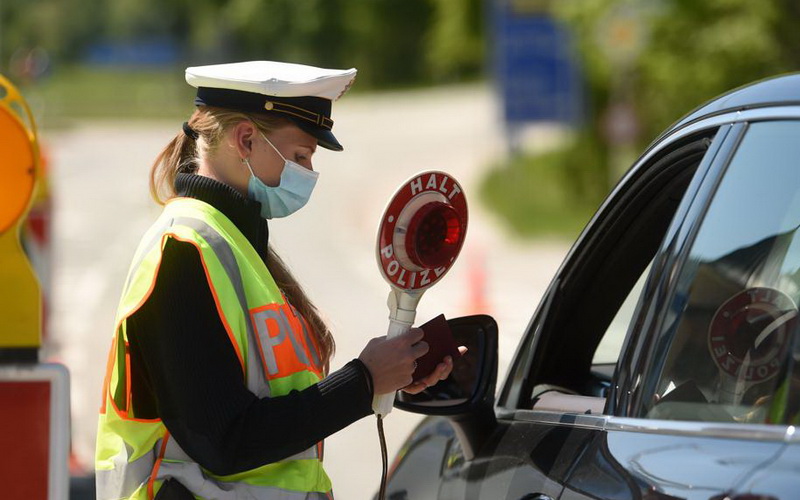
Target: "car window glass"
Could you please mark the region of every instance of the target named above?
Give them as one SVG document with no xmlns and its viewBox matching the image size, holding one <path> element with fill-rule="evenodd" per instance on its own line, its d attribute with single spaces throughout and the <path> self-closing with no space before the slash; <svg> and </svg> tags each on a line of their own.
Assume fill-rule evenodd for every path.
<svg viewBox="0 0 800 500">
<path fill-rule="evenodd" d="M 595 221 L 583 238 L 586 243 L 578 248 L 557 278 L 557 284 L 547 296 L 553 302 L 532 324 L 538 334 L 534 338 L 529 334 L 524 349 L 527 356 L 518 358 L 514 369 L 518 374 L 506 388 L 499 404 L 519 394 L 515 408 L 556 410 L 560 406 L 564 412 L 597 413 L 597 407 L 603 407 L 613 384 L 614 369 L 652 262 L 697 169 L 711 144 L 713 131 L 706 131 L 694 139 L 663 150 L 648 164 L 638 170 L 596 216 Z M 574 396 L 580 407 L 564 404 Z"/>
<path fill-rule="evenodd" d="M 594 354 L 592 365 L 607 364 L 612 364 L 616 363 L 620 353 L 632 318 L 639 298 L 643 290 L 646 279 L 650 271 L 652 264 L 652 260 L 642 273 L 612 320 Z"/>
<path fill-rule="evenodd" d="M 800 200 L 798 160 L 800 156 L 800 121 L 752 123 L 732 159 L 703 220 L 679 279 L 671 310 L 682 312 L 678 321 L 664 328 L 675 329 L 651 393 L 646 395 L 640 414 L 652 418 L 755 423 L 794 421 L 797 408 L 800 381 L 790 375 L 795 371 L 791 354 L 800 298 Z"/>
</svg>

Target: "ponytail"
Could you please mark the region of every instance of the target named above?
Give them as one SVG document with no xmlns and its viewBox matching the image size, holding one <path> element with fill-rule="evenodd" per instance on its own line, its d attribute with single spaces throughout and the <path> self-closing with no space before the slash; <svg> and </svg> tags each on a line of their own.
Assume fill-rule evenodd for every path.
<svg viewBox="0 0 800 500">
<path fill-rule="evenodd" d="M 149 185 L 151 195 L 158 204 L 162 205 L 168 200 L 176 196 L 175 185 L 175 179 L 178 172 L 194 172 L 197 168 L 197 140 L 188 136 L 181 130 L 161 152 L 157 157 L 151 168 Z"/>
</svg>

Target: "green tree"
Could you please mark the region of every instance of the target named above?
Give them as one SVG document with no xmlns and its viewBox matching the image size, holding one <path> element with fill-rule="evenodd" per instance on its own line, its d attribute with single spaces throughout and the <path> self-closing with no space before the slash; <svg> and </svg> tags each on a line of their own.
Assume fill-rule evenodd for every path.
<svg viewBox="0 0 800 500">
<path fill-rule="evenodd" d="M 433 8 L 429 0 L 408 0 L 399 2 L 395 0 L 372 0 L 368 2 L 350 2 L 346 3 L 347 34 L 351 39 L 350 56 L 354 66 L 360 68 L 359 85 L 382 87 L 415 84 L 428 80 L 425 64 L 426 38 L 432 18 Z"/>
<path fill-rule="evenodd" d="M 56 2 L 51 0 L 47 1 L 32 2 L 24 0 L 5 0 L 0 3 L 0 71 L 7 71 L 10 59 L 19 51 L 41 48 L 55 54 L 65 35 L 65 29 L 59 23 L 61 13 Z"/>
<path fill-rule="evenodd" d="M 41 47 L 58 63 L 79 63 L 90 46 L 100 43 L 134 43 L 156 39 L 174 41 L 183 52 L 185 62 L 196 64 L 249 59 L 275 59 L 332 67 L 356 66 L 360 69 L 359 88 L 403 86 L 464 79 L 480 74 L 484 61 L 483 0 L 372 0 L 364 2 L 340 0 L 116 0 L 107 3 L 91 0 L 3 0 L 0 4 L 0 69 L 17 50 Z"/>
<path fill-rule="evenodd" d="M 485 20 L 486 2 L 479 0 L 433 0 L 433 17 L 428 34 L 428 48 L 425 53 L 428 70 L 431 76 L 438 81 L 448 81 L 474 77 L 483 73 L 485 63 L 487 42 L 485 36 L 486 29 Z"/>
<path fill-rule="evenodd" d="M 577 37 L 587 82 L 590 106 L 588 128 L 580 137 L 600 145 L 600 149 L 607 152 L 609 147 L 603 119 L 613 100 L 623 100 L 631 104 L 636 113 L 639 132 L 633 145 L 638 151 L 683 113 L 728 90 L 762 78 L 800 68 L 800 41 L 795 28 L 800 20 L 800 6 L 787 0 L 764 0 L 756 3 L 746 0 L 705 0 L 701 3 L 690 0 L 584 0 L 580 2 L 554 2 L 555 13 L 572 28 Z M 607 30 L 616 23 L 623 28 L 620 40 Z M 606 155 L 599 159 L 613 181 Z M 603 193 L 610 186 L 597 186 Z M 627 22 L 628 40 L 624 37 Z"/>
<path fill-rule="evenodd" d="M 686 113 L 723 92 L 765 77 L 800 69 L 800 40 L 796 28 L 800 20 L 800 4 L 795 0 L 702 0 L 568 0 L 551 3 L 553 15 L 567 25 L 574 34 L 585 81 L 588 113 L 584 128 L 575 134 L 576 140 L 562 150 L 538 158 L 512 159 L 509 168 L 496 172 L 487 182 L 487 200 L 504 195 L 502 213 L 518 230 L 532 234 L 541 229 L 527 225 L 532 213 L 546 213 L 544 209 L 528 206 L 530 189 L 520 191 L 519 200 L 509 201 L 514 186 L 534 186 L 543 191 L 542 178 L 562 185 L 554 187 L 561 195 L 557 212 L 563 213 L 583 205 L 587 217 L 620 175 L 614 164 L 627 168 L 638 153 L 663 130 Z M 635 133 L 621 139 L 608 134 L 611 127 L 609 109 L 633 110 L 637 125 Z"/>
</svg>

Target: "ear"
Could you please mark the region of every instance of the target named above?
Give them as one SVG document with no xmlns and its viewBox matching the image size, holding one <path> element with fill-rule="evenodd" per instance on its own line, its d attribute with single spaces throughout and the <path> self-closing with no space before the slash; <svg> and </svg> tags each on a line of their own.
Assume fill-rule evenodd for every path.
<svg viewBox="0 0 800 500">
<path fill-rule="evenodd" d="M 257 131 L 252 122 L 248 120 L 242 120 L 233 127 L 232 135 L 233 144 L 238 154 L 240 159 L 248 158 L 251 156 L 252 150 L 253 139 Z"/>
</svg>

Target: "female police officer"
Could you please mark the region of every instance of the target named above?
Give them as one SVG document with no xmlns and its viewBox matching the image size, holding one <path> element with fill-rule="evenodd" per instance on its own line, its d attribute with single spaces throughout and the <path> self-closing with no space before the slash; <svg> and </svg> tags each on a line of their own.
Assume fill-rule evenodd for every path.
<svg viewBox="0 0 800 500">
<path fill-rule="evenodd" d="M 411 378 L 416 362 L 428 349 L 418 328 L 394 339 L 373 338 L 358 357 L 336 372 L 327 373 L 334 346 L 332 335 L 289 271 L 268 245 L 267 219 L 288 216 L 306 203 L 317 179 L 311 163 L 317 145 L 336 151 L 343 149 L 332 133 L 331 104 L 350 87 L 357 70 L 329 70 L 293 64 L 262 61 L 187 68 L 186 81 L 197 88 L 196 112 L 156 160 L 151 173 L 151 189 L 158 202 L 166 201 L 163 213 L 145 235 L 134 257 L 119 307 L 104 387 L 104 399 L 99 421 L 96 461 L 98 498 L 106 498 L 329 498 L 332 485 L 322 466 L 322 439 L 370 413 L 372 396 L 401 389 L 416 393 L 450 374 L 452 359 L 445 359 L 430 376 L 413 384 Z"/>
</svg>

